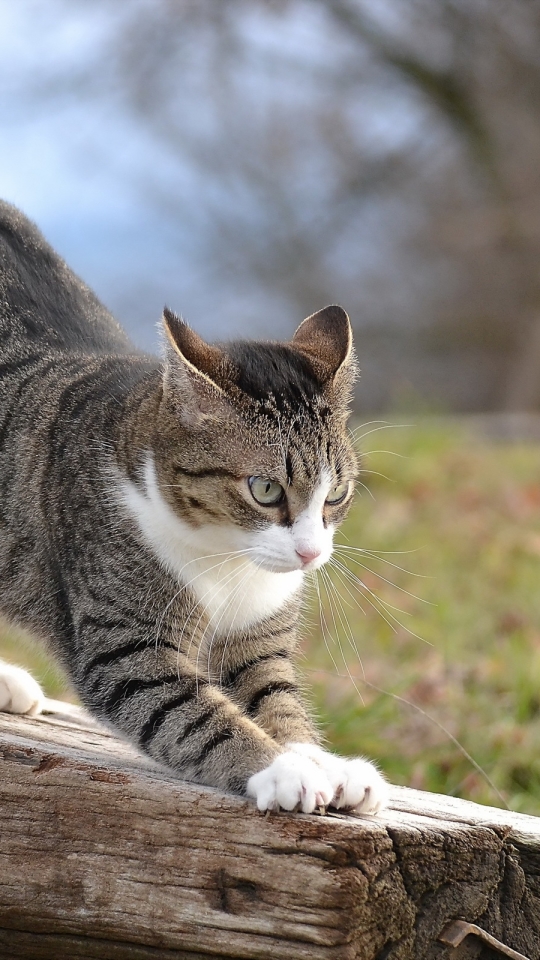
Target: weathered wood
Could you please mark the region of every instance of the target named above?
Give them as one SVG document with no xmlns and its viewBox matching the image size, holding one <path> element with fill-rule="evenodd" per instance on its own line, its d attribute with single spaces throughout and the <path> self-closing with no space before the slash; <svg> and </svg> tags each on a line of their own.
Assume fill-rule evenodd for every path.
<svg viewBox="0 0 540 960">
<path fill-rule="evenodd" d="M 469 803 L 398 788 L 393 792 L 393 810 L 381 817 L 278 815 L 263 818 L 248 801 L 178 781 L 73 708 L 58 707 L 53 714 L 33 720 L 0 714 L 0 958 L 131 960 L 241 958 L 309 960 L 456 960 L 462 956 L 488 957 L 479 943 L 466 954 L 440 942 L 437 938 L 450 921 L 459 918 L 475 923 L 531 960 L 540 959 L 540 820 Z"/>
</svg>

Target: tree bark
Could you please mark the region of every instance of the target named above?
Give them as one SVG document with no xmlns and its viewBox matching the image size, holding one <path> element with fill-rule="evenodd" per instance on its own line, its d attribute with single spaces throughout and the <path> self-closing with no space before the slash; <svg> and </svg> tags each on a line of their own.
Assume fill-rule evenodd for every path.
<svg viewBox="0 0 540 960">
<path fill-rule="evenodd" d="M 540 407 L 540 312 L 532 317 L 526 330 L 523 341 L 509 373 L 505 402 L 505 409 L 511 411 L 537 411 Z"/>
</svg>

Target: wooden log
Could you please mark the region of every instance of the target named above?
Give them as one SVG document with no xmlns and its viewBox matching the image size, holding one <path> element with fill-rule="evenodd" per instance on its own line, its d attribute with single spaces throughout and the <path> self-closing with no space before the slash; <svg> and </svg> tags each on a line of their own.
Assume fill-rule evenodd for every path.
<svg viewBox="0 0 540 960">
<path fill-rule="evenodd" d="M 451 920 L 472 921 L 503 943 L 533 960 L 540 959 L 540 819 L 396 787 L 388 814 L 373 818 L 337 814 L 325 817 L 290 814 L 260 815 L 249 801 L 177 780 L 75 708 L 52 704 L 51 713 L 36 719 L 0 714 L 0 958 L 134 960 L 234 958 L 296 960 L 457 960 L 461 957 L 496 957 L 473 936 L 458 949 L 438 939 Z"/>
</svg>

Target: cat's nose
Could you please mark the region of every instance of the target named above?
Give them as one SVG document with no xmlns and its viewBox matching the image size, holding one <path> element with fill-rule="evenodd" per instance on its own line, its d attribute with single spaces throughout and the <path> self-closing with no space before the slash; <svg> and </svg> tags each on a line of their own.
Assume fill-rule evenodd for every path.
<svg viewBox="0 0 540 960">
<path fill-rule="evenodd" d="M 298 556 L 304 564 L 306 564 L 318 558 L 321 554 L 321 550 L 316 548 L 310 548 L 302 546 L 300 549 L 296 548 L 296 552 Z"/>
</svg>

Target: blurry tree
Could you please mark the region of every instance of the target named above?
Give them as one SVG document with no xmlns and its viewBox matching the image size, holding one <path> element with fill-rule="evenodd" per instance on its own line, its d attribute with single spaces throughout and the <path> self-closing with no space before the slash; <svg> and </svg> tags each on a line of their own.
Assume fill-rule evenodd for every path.
<svg viewBox="0 0 540 960">
<path fill-rule="evenodd" d="M 510 359 L 498 401 L 513 409 L 531 408 L 540 405 L 540 56 L 540 4 L 524 0 L 441 0 L 436 4 L 421 0 L 374 5 L 354 0 L 327 0 L 324 5 L 333 17 L 365 43 L 408 82 L 416 87 L 456 134 L 466 150 L 446 150 L 444 176 L 425 179 L 423 199 L 428 211 L 421 236 L 441 255 L 452 261 L 457 284 L 446 311 L 438 305 L 439 333 L 446 345 L 453 340 L 507 350 Z"/>
<path fill-rule="evenodd" d="M 122 160 L 141 197 L 168 217 L 171 231 L 188 228 L 201 256 L 215 265 L 216 310 L 225 290 L 242 287 L 264 295 L 272 317 L 298 318 L 338 298 L 358 321 L 363 343 L 391 358 L 387 379 L 406 374 L 408 357 L 422 350 L 426 366 L 452 354 L 446 386 L 436 365 L 433 392 L 458 405 L 530 407 L 540 404 L 540 123 L 540 4 L 535 0 L 251 0 L 134 0 L 129 4 L 57 0 L 48 6 L 48 18 L 92 17 L 100 23 L 79 62 L 44 60 L 32 85 L 24 80 L 27 99 L 51 105 L 67 98 L 96 98 L 145 131 L 155 147 L 151 165 L 132 155 Z"/>
</svg>

